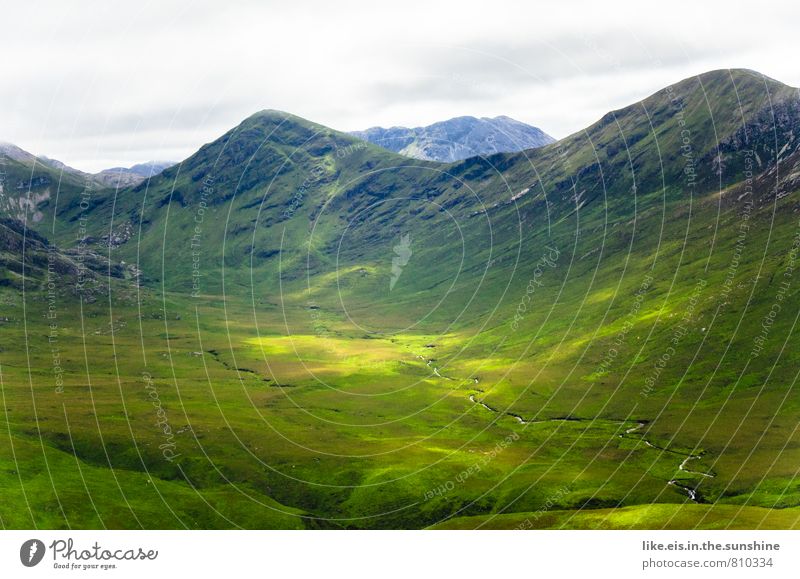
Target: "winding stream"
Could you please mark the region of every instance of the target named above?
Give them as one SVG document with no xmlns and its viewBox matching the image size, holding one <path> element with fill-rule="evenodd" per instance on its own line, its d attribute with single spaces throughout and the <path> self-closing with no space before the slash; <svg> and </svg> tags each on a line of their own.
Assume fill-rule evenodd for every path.
<svg viewBox="0 0 800 579">
<path fill-rule="evenodd" d="M 704 451 L 696 454 L 682 452 L 656 445 L 646 438 L 640 431 L 647 426 L 648 422 L 640 420 L 633 426 L 626 429 L 623 433 L 619 434 L 620 438 L 631 437 L 636 437 L 650 448 L 682 457 L 678 470 L 687 474 L 707 478 L 714 478 L 716 474 L 692 470 L 687 467 L 688 463 L 693 460 L 698 460 L 704 456 Z M 592 420 L 570 417 L 545 419 L 541 420 L 527 420 L 521 415 L 513 412 L 501 411 L 478 399 L 475 393 L 471 393 L 468 398 L 472 403 L 482 407 L 492 413 L 508 416 L 515 419 L 518 423 L 523 425 L 559 422 L 577 422 Z M 687 486 L 684 481 L 680 481 L 676 479 L 670 479 L 667 483 L 686 494 L 690 500 L 696 503 L 701 503 L 705 502 L 698 491 L 699 483 L 694 486 Z M 432 367 L 434 376 L 448 380 L 457 380 L 441 374 L 438 367 L 433 366 L 435 359 L 428 359 L 419 354 L 418 358 L 426 362 L 426 366 Z M 631 422 L 627 420 L 619 420 L 607 419 L 607 421 L 615 422 L 621 425 Z M 469 378 L 473 382 L 478 385 L 478 378 Z"/>
</svg>

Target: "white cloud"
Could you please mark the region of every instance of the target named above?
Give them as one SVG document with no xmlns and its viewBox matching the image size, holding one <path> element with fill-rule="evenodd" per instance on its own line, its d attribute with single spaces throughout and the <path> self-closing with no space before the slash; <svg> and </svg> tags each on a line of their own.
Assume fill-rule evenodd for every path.
<svg viewBox="0 0 800 579">
<path fill-rule="evenodd" d="M 610 109 L 627 105 L 678 79 L 714 68 L 749 67 L 795 86 L 800 85 L 800 72 L 792 62 L 798 46 L 793 27 L 800 13 L 797 3 L 773 2 L 768 8 L 749 2 L 506 2 L 307 2 L 116 2 L 70 3 L 54 1 L 3 5 L 3 81 L 0 85 L 1 138 L 89 171 L 156 158 L 181 159 L 261 108 L 282 109 L 338 129 L 351 130 L 376 125 L 420 125 L 459 115 L 491 116 L 505 114 L 541 127 L 558 138 L 585 127 Z"/>
</svg>

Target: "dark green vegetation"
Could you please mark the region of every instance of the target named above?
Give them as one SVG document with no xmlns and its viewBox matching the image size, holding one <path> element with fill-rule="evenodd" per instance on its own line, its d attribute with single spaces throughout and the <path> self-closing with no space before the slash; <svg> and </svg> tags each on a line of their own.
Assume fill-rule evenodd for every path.
<svg viewBox="0 0 800 579">
<path fill-rule="evenodd" d="M 9 218 L 27 218 L 28 230 L 11 222 L 0 253 L 11 264 L 23 235 L 32 249 L 3 275 L 0 332 L 4 435 L 0 444 L 0 522 L 6 527 L 222 527 L 377 528 L 418 527 L 798 527 L 800 519 L 796 324 L 800 308 L 797 250 L 800 243 L 800 104 L 796 90 L 748 71 L 718 71 L 680 82 L 631 107 L 610 113 L 588 129 L 542 149 L 441 164 L 410 160 L 282 112 L 261 112 L 166 172 L 128 190 L 88 190 L 44 167 L 7 162 L 4 193 Z M 40 256 L 54 255 L 63 268 L 48 268 Z"/>
</svg>

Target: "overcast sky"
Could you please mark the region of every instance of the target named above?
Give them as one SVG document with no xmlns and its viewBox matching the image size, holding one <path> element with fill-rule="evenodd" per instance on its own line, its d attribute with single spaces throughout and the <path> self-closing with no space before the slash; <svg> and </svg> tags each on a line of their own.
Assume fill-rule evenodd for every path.
<svg viewBox="0 0 800 579">
<path fill-rule="evenodd" d="M 800 86 L 798 26 L 800 11 L 798 2 L 596 2 L 548 1 L 365 2 L 285 0 L 281 2 L 17 1 L 0 0 L 2 75 L 0 86 L 0 139 L 89 171 L 155 159 L 181 160 L 259 109 L 281 109 L 343 131 L 378 125 L 422 125 L 460 115 L 486 116 L 507 115 L 534 125 L 559 138 L 585 127 L 608 111 L 634 102 L 677 80 L 715 68 L 743 67 L 755 69 L 793 86 Z"/>
</svg>

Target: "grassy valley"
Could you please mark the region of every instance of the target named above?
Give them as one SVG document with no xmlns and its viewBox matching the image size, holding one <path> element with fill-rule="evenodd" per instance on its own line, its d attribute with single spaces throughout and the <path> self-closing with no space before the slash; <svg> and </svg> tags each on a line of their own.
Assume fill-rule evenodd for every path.
<svg viewBox="0 0 800 579">
<path fill-rule="evenodd" d="M 9 528 L 797 528 L 800 518 L 796 325 L 800 311 L 800 141 L 800 103 L 797 90 L 750 71 L 725 70 L 686 79 L 549 146 L 446 164 L 410 159 L 278 110 L 257 113 L 189 158 L 131 188 L 101 188 L 34 162 L 7 160 L 1 209 L 0 370 L 4 411 L 0 423 L 0 524 Z"/>
</svg>

